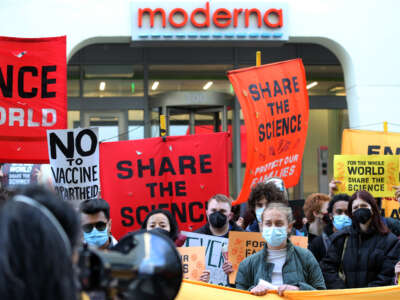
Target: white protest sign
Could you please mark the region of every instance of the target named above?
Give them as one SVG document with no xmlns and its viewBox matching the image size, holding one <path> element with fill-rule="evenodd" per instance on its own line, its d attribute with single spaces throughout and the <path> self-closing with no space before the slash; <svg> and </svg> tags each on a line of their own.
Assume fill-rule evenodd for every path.
<svg viewBox="0 0 400 300">
<path fill-rule="evenodd" d="M 206 269 L 210 271 L 210 279 L 209 283 L 219 285 L 227 286 L 227 276 L 224 272 L 222 268 L 224 261 L 222 254 L 222 247 L 228 244 L 228 239 L 214 236 L 182 231 L 181 233 L 185 235 L 187 238 L 184 245 L 185 247 L 202 246 L 206 247 L 206 263 L 205 265 Z"/>
<path fill-rule="evenodd" d="M 99 153 L 98 128 L 78 128 L 69 130 L 47 130 L 47 137 L 50 163 L 53 176 L 55 189 L 62 198 L 70 200 L 83 200 L 97 198 L 99 193 Z"/>
</svg>

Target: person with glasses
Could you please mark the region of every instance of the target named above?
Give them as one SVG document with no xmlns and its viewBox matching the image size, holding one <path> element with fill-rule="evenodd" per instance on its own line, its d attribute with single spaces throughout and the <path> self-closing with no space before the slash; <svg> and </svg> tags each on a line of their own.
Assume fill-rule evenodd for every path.
<svg viewBox="0 0 400 300">
<path fill-rule="evenodd" d="M 110 218 L 110 208 L 108 203 L 103 199 L 91 199 L 83 201 L 80 205 L 81 221 L 84 241 L 89 245 L 95 246 L 102 250 L 106 249 L 110 249 L 115 246 L 118 242 L 111 234 L 111 229 L 112 221 Z"/>
</svg>

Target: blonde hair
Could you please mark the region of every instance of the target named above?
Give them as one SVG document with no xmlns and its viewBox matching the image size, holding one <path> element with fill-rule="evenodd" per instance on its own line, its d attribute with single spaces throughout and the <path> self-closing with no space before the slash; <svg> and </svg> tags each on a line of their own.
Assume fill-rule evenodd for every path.
<svg viewBox="0 0 400 300">
<path fill-rule="evenodd" d="M 218 201 L 216 202 L 228 203 L 231 208 L 232 206 L 232 199 L 227 197 L 226 195 L 220 194 L 216 194 L 210 198 L 208 202 L 211 202 L 213 200 Z"/>
<path fill-rule="evenodd" d="M 266 212 L 266 211 L 275 209 L 282 213 L 286 215 L 287 217 L 288 224 L 290 224 L 294 221 L 293 216 L 292 210 L 289 206 L 279 202 L 274 202 L 269 204 L 268 204 L 266 208 L 264 210 L 262 214 L 262 221 L 264 220 L 264 216 Z"/>
</svg>

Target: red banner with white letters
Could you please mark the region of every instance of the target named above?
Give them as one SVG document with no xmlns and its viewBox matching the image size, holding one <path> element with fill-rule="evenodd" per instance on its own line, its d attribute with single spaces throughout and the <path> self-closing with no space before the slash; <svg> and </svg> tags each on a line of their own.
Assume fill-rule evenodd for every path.
<svg viewBox="0 0 400 300">
<path fill-rule="evenodd" d="M 264 181 L 270 177 L 279 177 L 283 179 L 286 187 L 293 187 L 298 183 L 301 173 L 301 168 L 303 153 L 307 136 L 309 104 L 304 67 L 300 58 L 288 61 L 230 71 L 228 75 L 242 108 L 247 132 L 247 156 L 245 177 L 241 192 L 234 204 L 239 204 L 247 201 L 252 187 L 256 184 Z"/>
<path fill-rule="evenodd" d="M 66 36 L 61 37 L 39 38 L 24 38 L 0 37 L 0 162 L 39 163 L 49 163 L 46 130 L 51 129 L 63 129 L 67 127 L 67 102 L 66 79 L 67 68 L 66 61 Z"/>
<path fill-rule="evenodd" d="M 197 135 L 166 137 L 165 141 L 161 138 L 151 138 L 140 140 L 113 142 L 105 142 L 100 144 L 100 166 L 101 196 L 110 204 L 112 224 L 112 234 L 118 238 L 131 231 L 139 229 L 149 211 L 159 208 L 169 210 L 175 217 L 179 225 L 179 229 L 189 231 L 197 229 L 206 223 L 205 209 L 206 203 L 214 194 L 229 194 L 227 149 L 228 133 L 214 133 Z"/>
</svg>

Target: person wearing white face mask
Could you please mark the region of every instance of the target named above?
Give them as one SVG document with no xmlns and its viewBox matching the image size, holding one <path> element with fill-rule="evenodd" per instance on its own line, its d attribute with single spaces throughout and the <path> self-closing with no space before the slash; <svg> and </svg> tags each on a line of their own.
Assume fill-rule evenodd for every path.
<svg viewBox="0 0 400 300">
<path fill-rule="evenodd" d="M 390 285 L 393 283 L 394 273 L 394 267 L 400 256 L 400 243 L 395 235 L 391 233 L 380 217 L 379 209 L 375 200 L 369 192 L 365 191 L 360 191 L 353 194 L 350 199 L 348 205 L 348 212 L 353 224 L 332 235 L 331 240 L 331 244 L 326 256 L 321 263 L 321 267 L 328 288 L 335 289 L 372 287 Z"/>
<path fill-rule="evenodd" d="M 281 297 L 286 290 L 306 290 L 325 289 L 325 283 L 318 263 L 310 251 L 293 245 L 288 238 L 293 226 L 293 217 L 291 208 L 282 203 L 270 203 L 265 209 L 262 215 L 261 229 L 262 235 L 266 241 L 264 249 L 246 258 L 239 266 L 236 281 L 236 287 L 244 290 L 248 290 L 255 295 L 265 295 L 270 289 L 276 289 Z"/>
</svg>

